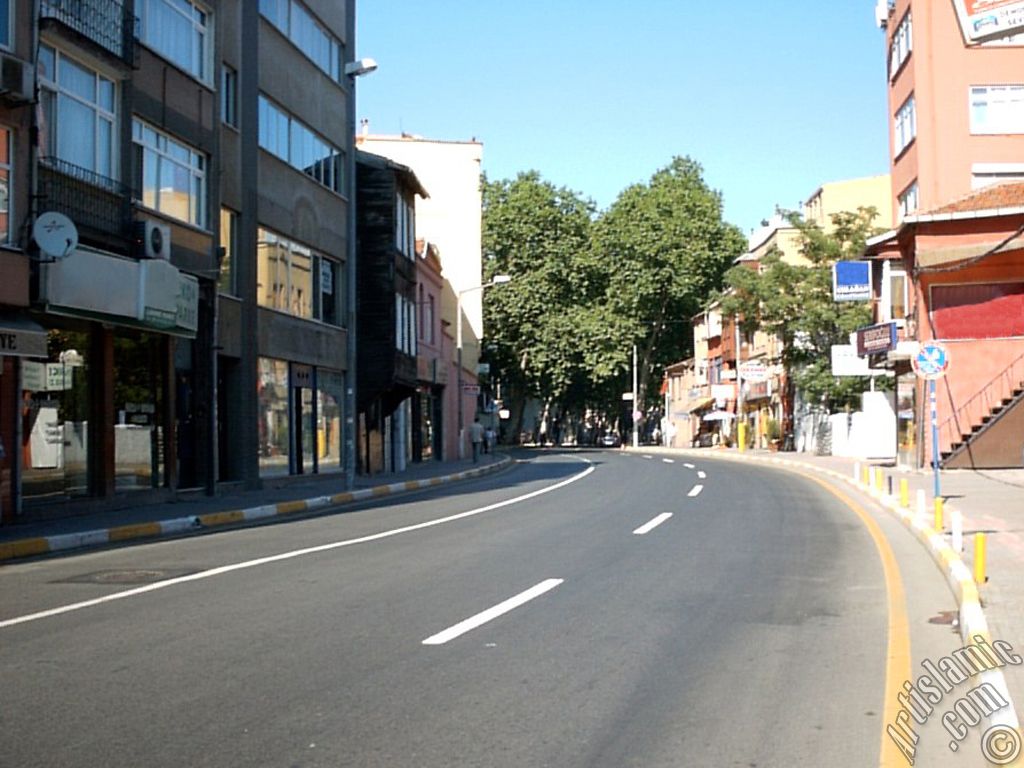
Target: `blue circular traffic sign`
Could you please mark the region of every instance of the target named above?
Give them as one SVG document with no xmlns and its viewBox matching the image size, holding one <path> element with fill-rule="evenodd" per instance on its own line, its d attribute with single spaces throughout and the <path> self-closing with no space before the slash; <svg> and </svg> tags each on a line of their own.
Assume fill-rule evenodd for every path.
<svg viewBox="0 0 1024 768">
<path fill-rule="evenodd" d="M 942 378 L 945 374 L 949 365 L 949 354 L 945 347 L 937 342 L 922 343 L 918 352 L 911 360 L 913 370 L 920 377 L 927 380 Z"/>
</svg>

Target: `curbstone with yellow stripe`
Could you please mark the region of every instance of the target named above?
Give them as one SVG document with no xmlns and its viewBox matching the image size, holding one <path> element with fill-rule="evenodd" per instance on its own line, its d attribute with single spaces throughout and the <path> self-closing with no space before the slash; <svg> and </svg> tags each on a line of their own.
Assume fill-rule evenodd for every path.
<svg viewBox="0 0 1024 768">
<path fill-rule="evenodd" d="M 140 523 L 75 533 L 0 542 L 0 564 L 17 559 L 144 539 L 153 539 L 162 536 L 196 532 L 221 526 L 234 525 L 276 517 L 292 516 L 299 513 L 412 491 L 478 477 L 511 466 L 512 459 L 505 455 L 500 461 L 481 467 L 452 474 L 380 486 L 302 500 L 289 501 L 243 509 L 222 511 L 152 522 Z"/>
</svg>

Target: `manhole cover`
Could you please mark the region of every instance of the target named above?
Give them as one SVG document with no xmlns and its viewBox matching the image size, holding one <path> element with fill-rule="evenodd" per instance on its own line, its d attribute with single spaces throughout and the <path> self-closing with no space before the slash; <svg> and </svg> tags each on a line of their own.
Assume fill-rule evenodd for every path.
<svg viewBox="0 0 1024 768">
<path fill-rule="evenodd" d="M 51 583 L 79 583 L 123 585 L 128 584 L 146 584 L 195 573 L 197 569 L 109 569 L 79 575 L 57 580 Z"/>
</svg>

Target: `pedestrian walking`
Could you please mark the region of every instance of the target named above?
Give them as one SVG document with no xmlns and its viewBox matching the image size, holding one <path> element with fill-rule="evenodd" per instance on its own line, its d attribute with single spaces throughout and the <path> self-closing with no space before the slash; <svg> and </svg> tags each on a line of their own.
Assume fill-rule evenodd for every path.
<svg viewBox="0 0 1024 768">
<path fill-rule="evenodd" d="M 484 428 L 477 417 L 469 429 L 472 448 L 473 462 L 478 463 L 484 434 Z"/>
<path fill-rule="evenodd" d="M 495 447 L 496 433 L 492 426 L 485 429 L 484 436 L 484 449 L 486 453 L 491 454 L 493 453 Z"/>
</svg>

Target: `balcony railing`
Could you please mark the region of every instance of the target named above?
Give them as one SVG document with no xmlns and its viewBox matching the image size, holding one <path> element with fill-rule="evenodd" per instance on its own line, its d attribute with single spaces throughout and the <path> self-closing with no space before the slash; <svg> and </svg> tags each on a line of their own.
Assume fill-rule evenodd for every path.
<svg viewBox="0 0 1024 768">
<path fill-rule="evenodd" d="M 67 215 L 80 229 L 87 228 L 100 235 L 127 241 L 131 236 L 132 197 L 130 188 L 118 181 L 95 173 L 89 170 L 55 158 L 47 158 L 40 161 L 39 176 L 40 210 L 53 210 Z"/>
<path fill-rule="evenodd" d="M 40 5 L 40 19 L 55 19 L 128 64 L 133 64 L 134 50 L 135 20 L 125 0 L 43 0 Z"/>
</svg>

